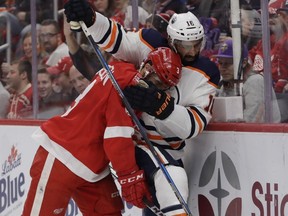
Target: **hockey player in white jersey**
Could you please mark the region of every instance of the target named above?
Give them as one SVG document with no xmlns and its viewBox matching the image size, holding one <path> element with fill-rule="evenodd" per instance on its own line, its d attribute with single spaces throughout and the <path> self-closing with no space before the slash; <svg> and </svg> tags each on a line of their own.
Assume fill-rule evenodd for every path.
<svg viewBox="0 0 288 216">
<path fill-rule="evenodd" d="M 151 120 L 158 130 L 157 132 L 164 138 L 171 138 L 180 141 L 195 137 L 202 132 L 209 122 L 211 118 L 212 101 L 220 78 L 220 74 L 216 65 L 207 58 L 199 56 L 199 54 L 204 42 L 204 30 L 198 19 L 190 12 L 182 14 L 174 14 L 171 18 L 167 29 L 168 37 L 168 41 L 158 32 L 153 29 L 142 29 L 137 32 L 126 32 L 121 25 L 94 11 L 85 0 L 70 0 L 65 5 L 65 12 L 68 22 L 73 21 L 84 21 L 97 44 L 104 50 L 112 54 L 117 58 L 134 64 L 139 66 L 148 53 L 156 47 L 165 47 L 169 46 L 175 49 L 181 57 L 184 66 L 182 69 L 182 77 L 176 87 L 166 90 L 175 100 L 175 107 L 166 119 L 160 119 L 155 116 L 144 115 Z M 180 159 L 179 151 L 181 147 L 178 145 L 176 159 Z M 146 89 L 144 88 L 138 91 L 144 90 L 144 98 Z"/>
<path fill-rule="evenodd" d="M 126 32 L 122 26 L 98 13 L 95 13 L 86 1 L 74 0 L 70 0 L 65 6 L 65 12 L 68 22 L 73 21 L 84 21 L 97 44 L 104 50 L 112 54 L 117 58 L 122 60 L 127 61 L 139 66 L 148 53 L 155 48 L 162 46 L 171 47 L 180 54 L 184 66 L 182 69 L 182 77 L 176 86 L 165 91 L 171 95 L 175 103 L 173 107 L 169 106 L 169 109 L 165 109 L 165 115 L 160 115 L 148 111 L 155 109 L 155 105 L 150 99 L 150 88 L 129 88 L 124 91 L 133 108 L 147 112 L 142 114 L 141 119 L 152 141 L 155 146 L 160 146 L 172 155 L 177 160 L 182 158 L 184 152 L 185 140 L 195 137 L 203 131 L 211 119 L 211 112 L 212 104 L 220 78 L 220 74 L 216 65 L 208 59 L 198 55 L 205 42 L 204 35 L 204 30 L 198 19 L 190 12 L 182 14 L 174 14 L 170 20 L 167 30 L 168 36 L 168 40 L 154 29 L 142 29 L 137 32 Z M 161 190 L 164 191 L 171 187 L 163 181 L 161 183 Z M 77 29 L 80 26 L 71 26 L 71 28 Z M 172 173 L 172 177 L 177 176 L 177 173 Z M 162 175 L 159 179 L 164 178 Z"/>
</svg>

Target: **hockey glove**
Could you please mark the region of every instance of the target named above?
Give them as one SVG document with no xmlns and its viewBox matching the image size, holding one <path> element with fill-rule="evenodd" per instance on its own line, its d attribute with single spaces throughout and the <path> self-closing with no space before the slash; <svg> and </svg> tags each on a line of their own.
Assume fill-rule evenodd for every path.
<svg viewBox="0 0 288 216">
<path fill-rule="evenodd" d="M 159 89 L 153 84 L 149 81 L 149 87 L 147 88 L 140 86 L 130 86 L 125 88 L 123 92 L 127 99 L 131 105 L 132 108 L 136 110 L 146 112 L 151 115 L 156 117 L 157 118 L 162 120 L 166 118 L 173 112 L 174 108 L 174 98 L 169 95 L 163 91 Z"/>
<path fill-rule="evenodd" d="M 95 12 L 88 2 L 85 0 L 70 0 L 64 4 L 65 12 L 64 12 L 67 18 L 67 22 L 69 22 L 71 27 L 71 30 L 76 31 L 82 31 L 81 27 L 78 22 L 83 21 L 86 25 L 88 27 L 92 26 L 94 24 L 96 17 Z"/>
<path fill-rule="evenodd" d="M 150 201 L 152 200 L 151 195 L 146 184 L 143 170 L 139 170 L 137 171 L 132 173 L 128 175 L 122 176 L 118 176 L 118 180 L 121 186 L 122 194 L 123 199 L 129 203 L 130 203 L 140 208 L 144 208 L 145 206 L 144 202 L 143 201 L 144 197 Z"/>
</svg>

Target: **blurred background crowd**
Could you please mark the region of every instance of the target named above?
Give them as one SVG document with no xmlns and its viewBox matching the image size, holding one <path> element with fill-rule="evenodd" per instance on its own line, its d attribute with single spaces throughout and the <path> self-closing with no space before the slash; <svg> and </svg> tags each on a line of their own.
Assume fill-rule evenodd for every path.
<svg viewBox="0 0 288 216">
<path fill-rule="evenodd" d="M 55 115 L 63 114 L 74 100 L 85 88 L 90 83 L 75 67 L 69 55 L 68 39 L 75 37 L 85 52 L 94 63 L 96 68 L 100 70 L 101 66 L 83 33 L 72 33 L 64 19 L 63 10 L 64 1 L 24 0 L 0 1 L 0 102 L 0 118 L 17 119 L 30 118 L 47 119 Z M 140 0 L 136 1 L 122 0 L 89 0 L 95 10 L 123 25 L 127 31 L 134 31 L 144 28 L 154 28 L 166 36 L 166 28 L 173 13 L 181 13 L 189 11 L 197 16 L 204 28 L 206 42 L 200 54 L 209 58 L 218 65 L 221 75 L 221 80 L 217 94 L 218 97 L 242 96 L 245 103 L 242 109 L 247 109 L 244 118 L 246 122 L 265 122 L 262 117 L 265 110 L 265 101 L 256 113 L 249 110 L 255 100 L 264 100 L 264 66 L 263 37 L 261 17 L 261 9 L 260 0 L 239 0 L 239 8 L 231 9 L 231 0 Z M 268 20 L 263 24 L 269 27 L 271 68 L 272 90 L 273 110 L 279 111 L 273 118 L 272 123 L 288 122 L 288 7 L 288 1 L 280 0 L 267 0 L 264 7 L 268 9 Z M 239 38 L 232 34 L 234 25 L 232 18 L 235 13 L 239 15 L 238 26 L 240 30 Z M 240 60 L 235 63 L 233 48 L 233 43 L 240 44 Z M 108 62 L 116 60 L 106 53 L 105 57 Z M 35 13 L 31 13 L 31 2 L 35 2 Z M 33 41 L 32 29 L 36 28 L 36 41 Z M 36 66 L 32 58 L 33 54 L 37 56 Z M 33 68 L 36 68 L 36 76 L 33 76 Z M 35 101 L 35 91 L 37 89 L 37 96 Z M 137 15 L 135 19 L 135 10 L 137 10 Z"/>
</svg>

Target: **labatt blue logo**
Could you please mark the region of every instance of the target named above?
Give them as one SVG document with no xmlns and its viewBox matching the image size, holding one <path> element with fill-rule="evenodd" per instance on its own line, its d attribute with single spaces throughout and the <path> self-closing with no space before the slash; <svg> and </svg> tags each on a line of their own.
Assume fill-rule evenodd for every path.
<svg viewBox="0 0 288 216">
<path fill-rule="evenodd" d="M 17 149 L 16 149 L 14 145 L 13 145 L 10 152 L 10 156 L 9 154 L 7 161 L 6 159 L 4 163 L 2 166 L 2 176 L 3 176 L 10 172 L 15 168 L 19 166 L 21 163 L 21 154 L 19 154 Z"/>
<path fill-rule="evenodd" d="M 2 169 L 0 183 L 0 215 L 5 209 L 9 207 L 18 200 L 24 195 L 24 191 L 25 177 L 23 173 L 21 171 L 18 176 L 14 177 L 10 177 L 11 171 L 15 169 L 20 165 L 21 165 L 21 155 L 18 151 L 16 147 L 13 145 L 9 154 L 7 158 L 2 165 Z"/>
</svg>

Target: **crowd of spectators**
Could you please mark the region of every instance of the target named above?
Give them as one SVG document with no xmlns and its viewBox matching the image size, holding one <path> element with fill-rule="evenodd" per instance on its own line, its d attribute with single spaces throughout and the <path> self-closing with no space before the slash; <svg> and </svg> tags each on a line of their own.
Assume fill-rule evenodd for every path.
<svg viewBox="0 0 288 216">
<path fill-rule="evenodd" d="M 220 70 L 222 79 L 219 86 L 218 97 L 243 96 L 244 122 L 264 122 L 264 90 L 262 38 L 260 0 L 239 0 L 240 5 L 241 41 L 236 41 L 241 44 L 242 50 L 238 74 L 235 78 L 232 46 L 233 42 L 231 19 L 230 0 L 162 0 L 158 1 L 146 0 L 139 1 L 138 12 L 138 25 L 134 26 L 131 1 L 127 0 L 88 0 L 95 10 L 123 25 L 128 31 L 132 31 L 143 28 L 154 28 L 166 36 L 166 28 L 173 13 L 180 13 L 189 11 L 195 14 L 199 19 L 204 28 L 206 39 L 201 54 L 216 62 Z M 39 105 L 39 118 L 46 119 L 54 115 L 62 114 L 72 102 L 85 88 L 90 82 L 75 67 L 71 58 L 69 53 L 82 52 L 78 55 L 88 55 L 91 62 L 87 65 L 86 72 L 88 78 L 92 70 L 99 70 L 101 66 L 88 43 L 83 33 L 72 32 L 66 22 L 63 13 L 63 1 L 58 1 L 58 15 L 55 19 L 55 6 L 52 1 L 40 1 L 36 2 L 37 56 L 37 70 Z M 11 62 L 6 62 L 4 51 L 0 53 L 1 71 L 0 95 L 1 101 L 0 118 L 32 118 L 32 88 L 31 83 L 32 45 L 30 1 L 22 1 L 2 1 L 0 13 L 5 14 L 4 18 L 0 15 L 0 45 L 5 43 L 7 20 L 11 23 L 12 47 Z M 273 122 L 288 122 L 288 116 L 288 79 L 287 50 L 288 4 L 281 0 L 270 0 L 268 4 L 269 12 L 269 23 L 271 43 L 271 74 L 273 82 L 272 96 L 276 98 L 273 107 L 276 116 Z M 118 60 L 112 58 L 109 54 L 103 52 L 107 61 Z M 257 105 L 250 103 L 252 97 L 254 102 L 258 101 Z M 250 109 L 250 115 L 246 114 Z M 93 61 L 94 66 L 90 67 Z"/>
</svg>

